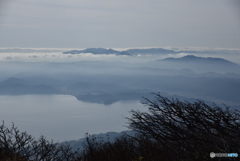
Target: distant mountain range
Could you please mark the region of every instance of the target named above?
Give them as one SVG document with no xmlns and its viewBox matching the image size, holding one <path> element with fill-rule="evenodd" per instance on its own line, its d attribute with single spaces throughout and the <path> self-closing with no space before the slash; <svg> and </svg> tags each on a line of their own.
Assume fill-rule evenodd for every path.
<svg viewBox="0 0 240 161">
<path fill-rule="evenodd" d="M 181 53 L 194 54 L 215 54 L 213 55 L 220 54 L 228 54 L 232 52 L 220 51 L 210 51 L 212 50 L 206 51 L 190 51 L 182 50 L 176 51 L 167 49 L 159 48 L 155 48 L 135 49 L 130 49 L 123 51 L 119 51 L 111 49 L 99 48 L 87 48 L 83 50 L 74 50 L 63 52 L 63 54 L 77 54 L 86 53 L 90 53 L 98 55 L 101 54 L 105 54 L 110 55 L 108 54 L 125 55 L 140 55 L 138 54 L 145 55 L 149 55 L 166 54 L 177 54 Z M 234 52 L 232 53 L 237 53 L 235 52 Z M 0 51 L 1 53 L 1 49 Z"/>
<path fill-rule="evenodd" d="M 195 55 L 189 55 L 179 58 L 169 58 L 158 60 L 154 62 L 149 62 L 149 66 L 154 67 L 162 68 L 181 69 L 187 68 L 193 70 L 194 72 L 198 72 L 205 73 L 203 72 L 208 72 L 227 73 L 225 72 L 231 73 L 235 73 L 240 74 L 240 65 L 237 64 L 227 60 L 220 58 L 206 57 L 208 58 L 193 56 Z"/>
<path fill-rule="evenodd" d="M 124 55 L 129 55 L 131 54 L 126 51 L 118 51 L 110 49 L 98 48 L 88 48 L 84 50 L 75 50 L 64 52 L 62 53 L 65 54 L 76 54 L 87 53 L 98 54 L 96 55 L 101 54 L 105 54 L 109 55 L 109 54 Z"/>
<path fill-rule="evenodd" d="M 60 92 L 56 89 L 53 87 L 42 84 L 36 85 L 29 85 L 26 80 L 14 78 L 10 78 L 4 81 L 0 82 L 0 95 L 15 95 L 32 94 L 59 94 Z"/>
<path fill-rule="evenodd" d="M 98 62 L 89 61 L 65 63 L 44 63 L 44 67 L 47 65 L 55 71 L 60 70 L 64 72 L 60 74 L 52 72 L 50 76 L 43 75 L 32 76 L 30 77 L 25 74 L 21 73 L 18 78 L 10 77 L 6 77 L 0 81 L 0 95 L 44 94 L 66 94 L 75 96 L 78 100 L 86 102 L 98 103 L 108 105 L 120 101 L 138 100 L 142 101 L 142 97 L 151 98 L 151 92 L 164 92 L 170 95 L 175 94 L 185 97 L 189 97 L 205 99 L 208 97 L 210 101 L 217 101 L 224 100 L 236 103 L 240 103 L 240 67 L 239 65 L 227 60 L 219 58 L 209 58 L 198 57 L 191 55 L 190 55 L 179 58 L 170 58 L 144 63 L 133 64 L 132 66 L 128 64 L 118 64 L 116 67 L 116 62 L 96 61 Z M 98 72 L 92 72 L 96 70 Z"/>
<path fill-rule="evenodd" d="M 208 58 L 193 56 L 195 55 L 189 55 L 179 58 L 168 58 L 160 60 L 157 61 L 161 61 L 177 63 L 199 63 L 203 64 L 205 63 L 209 63 L 213 64 L 212 63 L 216 65 L 219 64 L 226 66 L 230 66 L 239 67 L 239 65 L 230 61 L 229 61 L 225 59 L 220 58 L 206 57 Z"/>
<path fill-rule="evenodd" d="M 97 142 L 113 142 L 115 139 L 125 135 L 132 136 L 133 136 L 137 133 L 133 131 L 123 131 L 121 132 L 111 132 L 96 134 L 91 134 L 89 137 L 90 140 L 94 139 Z M 79 149 L 77 148 L 83 149 L 86 144 L 86 138 L 82 138 L 78 140 L 73 140 L 59 143 L 60 145 L 63 144 L 67 143 L 68 144 L 74 149 Z"/>
<path fill-rule="evenodd" d="M 125 55 L 129 55 L 146 54 L 158 54 L 165 53 L 163 54 L 170 53 L 176 53 L 176 52 L 172 50 L 168 50 L 160 48 L 156 48 L 142 49 L 131 49 L 124 51 L 117 51 L 112 49 L 98 48 L 88 48 L 84 50 L 75 50 L 64 52 L 62 53 L 65 54 L 79 54 L 84 53 L 101 54 L 108 54 Z"/>
</svg>

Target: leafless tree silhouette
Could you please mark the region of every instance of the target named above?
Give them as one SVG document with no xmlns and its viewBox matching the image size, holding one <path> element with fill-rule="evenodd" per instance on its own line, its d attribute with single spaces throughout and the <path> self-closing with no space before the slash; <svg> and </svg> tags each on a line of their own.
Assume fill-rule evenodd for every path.
<svg viewBox="0 0 240 161">
<path fill-rule="evenodd" d="M 56 160 L 67 161 L 74 160 L 80 157 L 80 153 L 77 151 L 73 151 L 70 146 L 71 145 L 65 144 L 58 145 L 57 143 L 53 143 L 53 141 L 49 141 L 43 136 L 41 136 L 38 140 L 34 139 L 31 135 L 29 135 L 25 132 L 20 132 L 14 124 L 13 123 L 11 128 L 7 128 L 3 122 L 1 126 L 0 127 L 0 160 L 10 160 L 8 161 L 13 160 L 25 161 L 29 160 L 40 161 L 51 161 Z"/>
<path fill-rule="evenodd" d="M 215 104 L 209 105 L 202 101 L 196 101 L 193 103 L 176 99 L 169 99 L 162 96 L 157 92 L 153 100 L 147 99 L 145 104 L 148 108 L 148 112 L 142 112 L 138 110 L 130 110 L 131 117 L 126 118 L 128 121 L 128 127 L 137 133 L 132 136 L 124 135 L 111 142 L 97 139 L 86 134 L 86 143 L 85 147 L 82 151 L 74 150 L 67 144 L 58 144 L 48 140 L 42 136 L 37 140 L 25 132 L 20 132 L 13 124 L 11 128 L 7 128 L 4 124 L 0 125 L 0 161 L 64 161 L 153 161 L 190 161 L 194 160 L 198 161 L 213 160 L 225 161 L 226 160 L 240 160 L 237 158 L 210 158 L 210 152 L 221 153 L 236 153 L 240 154 L 240 112 L 236 109 L 231 109 L 227 106 L 220 107 Z"/>
<path fill-rule="evenodd" d="M 215 104 L 209 105 L 202 101 L 198 101 L 191 103 L 184 101 L 184 102 L 177 99 L 173 99 L 171 100 L 162 96 L 158 93 L 155 93 L 155 100 L 150 100 L 145 98 L 146 102 L 145 104 L 148 108 L 148 112 L 143 112 L 136 110 L 131 111 L 132 116 L 128 118 L 129 124 L 129 128 L 148 138 L 151 138 L 157 142 L 159 146 L 163 146 L 165 150 L 171 151 L 171 154 L 184 160 L 208 160 L 210 152 L 223 153 L 240 152 L 240 113 L 237 109 L 233 110 L 226 106 L 220 107 Z"/>
</svg>

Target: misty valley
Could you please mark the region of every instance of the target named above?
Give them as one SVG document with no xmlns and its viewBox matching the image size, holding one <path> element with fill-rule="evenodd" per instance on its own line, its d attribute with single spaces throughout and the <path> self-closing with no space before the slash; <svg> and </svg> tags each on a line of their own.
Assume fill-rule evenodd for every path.
<svg viewBox="0 0 240 161">
<path fill-rule="evenodd" d="M 0 116 L 9 123 L 13 122 L 21 128 L 35 135 L 43 134 L 50 138 L 62 141 L 67 140 L 75 140 L 83 137 L 86 132 L 95 133 L 102 133 L 111 131 L 115 131 L 119 132 L 127 129 L 124 125 L 125 122 L 124 117 L 128 116 L 128 112 L 132 109 L 146 110 L 143 104 L 146 98 L 152 99 L 155 96 L 151 93 L 159 93 L 168 98 L 175 98 L 192 102 L 199 100 L 203 100 L 209 104 L 224 104 L 236 108 L 240 108 L 240 76 L 239 51 L 227 50 L 183 50 L 155 48 L 145 49 L 132 49 L 124 50 L 97 48 L 90 48 L 82 50 L 57 50 L 43 49 L 39 50 L 33 49 L 0 49 L 1 55 L 0 70 L 1 74 L 0 83 L 0 91 L 1 107 L 3 111 Z"/>
<path fill-rule="evenodd" d="M 210 160 L 233 161 L 239 161 L 240 153 L 240 23 L 240 0 L 203 0 L 199 1 L 187 0 L 156 0 L 152 1 L 138 0 L 124 1 L 100 0 L 72 0 L 68 1 L 60 0 L 0 0 L 0 157 L 0 161 L 179 161 L 206 161 Z"/>
</svg>

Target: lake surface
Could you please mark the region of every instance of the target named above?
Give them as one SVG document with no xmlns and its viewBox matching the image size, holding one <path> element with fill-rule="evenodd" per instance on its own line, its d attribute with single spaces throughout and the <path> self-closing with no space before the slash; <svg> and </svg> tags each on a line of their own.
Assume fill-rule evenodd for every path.
<svg viewBox="0 0 240 161">
<path fill-rule="evenodd" d="M 26 131 L 37 139 L 42 133 L 48 140 L 53 139 L 55 141 L 76 140 L 84 137 L 85 133 L 94 134 L 103 133 L 111 131 L 119 132 L 128 129 L 123 126 L 127 126 L 127 120 L 123 118 L 131 116 L 128 111 L 132 109 L 138 109 L 141 111 L 146 111 L 147 107 L 144 107 L 139 101 L 119 102 L 109 105 L 91 103 L 87 103 L 77 100 L 74 96 L 66 95 L 21 95 L 19 96 L 0 96 L 0 119 L 5 121 L 6 126 L 10 127 L 12 122 L 16 125 L 21 132 Z"/>
</svg>

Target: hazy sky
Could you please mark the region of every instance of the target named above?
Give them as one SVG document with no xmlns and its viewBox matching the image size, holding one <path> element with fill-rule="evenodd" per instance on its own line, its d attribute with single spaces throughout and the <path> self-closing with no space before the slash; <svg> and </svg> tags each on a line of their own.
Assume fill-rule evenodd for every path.
<svg viewBox="0 0 240 161">
<path fill-rule="evenodd" d="M 140 47 L 173 46 L 177 47 L 186 46 L 211 47 L 236 48 L 240 48 L 240 0 L 67 0 L 0 0 L 0 47 L 50 47 L 73 48 L 102 47 Z"/>
</svg>

